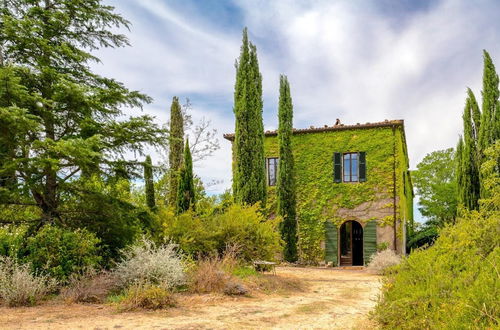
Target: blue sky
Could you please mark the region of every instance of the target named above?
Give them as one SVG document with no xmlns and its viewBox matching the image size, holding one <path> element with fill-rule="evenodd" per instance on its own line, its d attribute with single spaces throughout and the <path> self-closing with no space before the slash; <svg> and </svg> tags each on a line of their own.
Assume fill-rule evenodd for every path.
<svg viewBox="0 0 500 330">
<path fill-rule="evenodd" d="M 410 159 L 412 169 L 428 152 L 455 146 L 461 127 L 461 116 L 467 87 L 471 87 L 480 99 L 482 67 L 482 49 L 487 49 L 500 67 L 500 1 L 388 1 L 325 1 L 203 0 L 106 0 L 133 24 L 130 31 L 123 31 L 130 39 L 133 47 L 98 51 L 103 62 L 95 67 L 98 72 L 118 79 L 129 87 L 149 94 L 155 100 L 143 111 L 156 116 L 159 123 L 167 122 L 172 96 L 190 97 L 195 121 L 204 117 L 211 120 L 220 137 L 221 148 L 210 158 L 195 164 L 195 171 L 206 182 L 217 180 L 223 183 L 209 188 L 211 193 L 221 192 L 230 186 L 231 174 L 230 143 L 222 139 L 222 134 L 233 131 L 234 123 L 232 110 L 235 73 L 234 61 L 238 57 L 243 26 L 248 26 L 251 41 L 256 44 L 263 78 L 265 129 L 276 129 L 279 74 L 288 74 L 295 110 L 294 127 L 332 125 L 337 117 L 347 124 L 382 121 L 386 119 L 404 119 Z M 153 151 L 153 160 L 160 161 L 161 155 Z"/>
</svg>

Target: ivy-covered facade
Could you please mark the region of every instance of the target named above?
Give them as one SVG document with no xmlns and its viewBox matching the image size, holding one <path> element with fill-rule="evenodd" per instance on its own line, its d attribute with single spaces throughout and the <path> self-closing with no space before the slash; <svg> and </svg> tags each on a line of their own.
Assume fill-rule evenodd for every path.
<svg viewBox="0 0 500 330">
<path fill-rule="evenodd" d="M 314 264 L 324 262 L 333 266 L 344 265 L 365 265 L 376 249 L 390 248 L 400 254 L 404 253 L 406 232 L 413 227 L 413 192 L 409 170 L 408 155 L 403 120 L 383 121 L 385 122 L 350 125 L 340 125 L 303 129 L 294 129 L 292 139 L 292 148 L 295 161 L 296 181 L 299 258 L 301 262 Z M 277 131 L 266 131 L 264 144 L 268 182 L 268 195 L 267 208 L 270 214 L 276 213 L 276 179 L 279 157 Z M 226 134 L 225 138 L 232 141 L 234 134 Z"/>
</svg>

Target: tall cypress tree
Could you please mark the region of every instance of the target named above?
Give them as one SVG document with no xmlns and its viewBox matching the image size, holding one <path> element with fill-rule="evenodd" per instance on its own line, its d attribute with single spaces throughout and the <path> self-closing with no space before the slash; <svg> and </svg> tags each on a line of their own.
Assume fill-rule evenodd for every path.
<svg viewBox="0 0 500 330">
<path fill-rule="evenodd" d="M 238 203 L 251 204 L 258 202 L 265 204 L 266 198 L 266 181 L 264 151 L 264 134 L 262 113 L 263 109 L 262 92 L 262 78 L 259 68 L 256 47 L 248 41 L 247 28 L 243 32 L 243 38 L 240 56 L 236 63 L 237 68 L 234 98 L 235 128 L 233 175 L 233 191 L 235 199 Z"/>
<path fill-rule="evenodd" d="M 499 77 L 495 70 L 495 67 L 491 58 L 488 52 L 484 49 L 483 53 L 484 61 L 482 95 L 482 102 L 481 125 L 478 138 L 479 160 L 479 169 L 484 160 L 484 151 L 490 146 L 495 143 L 496 140 L 500 139 L 500 102 L 499 98 L 500 94 L 499 87 Z M 481 180 L 481 196 L 484 196 L 482 182 L 482 177 Z M 500 167 L 500 159 L 497 166 Z"/>
<path fill-rule="evenodd" d="M 478 202 L 480 195 L 479 162 L 479 155 L 477 147 L 477 129 L 481 125 L 473 121 L 473 117 L 477 119 L 479 111 L 474 95 L 470 89 L 468 89 L 468 95 L 463 115 L 463 119 L 464 131 L 462 153 L 460 165 L 460 171 L 463 181 L 461 182 L 462 186 L 460 190 L 463 196 L 459 196 L 459 201 L 463 202 L 463 206 L 470 210 L 477 209 L 479 205 Z"/>
<path fill-rule="evenodd" d="M 482 107 L 481 124 L 479 138 L 479 146 L 481 154 L 500 137 L 499 93 L 499 77 L 495 70 L 495 67 L 490 56 L 486 50 L 483 51 L 484 59 L 482 95 Z"/>
<path fill-rule="evenodd" d="M 177 199 L 179 176 L 183 161 L 184 133 L 184 127 L 182 111 L 179 102 L 178 97 L 174 97 L 171 106 L 170 129 L 169 152 L 169 160 L 170 184 L 168 198 L 168 205 L 176 208 L 178 197 Z"/>
<path fill-rule="evenodd" d="M 195 195 L 193 175 L 192 158 L 189 145 L 189 141 L 187 139 L 184 151 L 184 163 L 180 172 L 177 199 L 177 212 L 180 213 L 184 212 L 191 208 L 195 208 Z"/>
<path fill-rule="evenodd" d="M 281 233 L 282 237 L 285 242 L 284 257 L 286 261 L 293 262 L 297 260 L 297 230 L 296 207 L 296 190 L 294 160 L 292 150 L 293 118 L 293 108 L 289 84 L 286 76 L 280 75 L 280 90 L 278 114 L 279 120 L 278 136 L 279 144 L 279 165 L 277 185 L 278 214 L 282 216 L 284 220 L 281 227 Z"/>
<path fill-rule="evenodd" d="M 145 185 L 146 203 L 150 210 L 154 211 L 156 209 L 155 200 L 154 182 L 153 177 L 153 170 L 151 158 L 149 155 L 147 155 L 144 164 L 144 177 Z"/>
<path fill-rule="evenodd" d="M 463 149 L 464 145 L 462 136 L 460 136 L 457 144 L 455 157 L 456 165 L 457 187 L 458 198 L 457 198 L 459 206 L 460 205 L 465 205 L 464 203 L 465 189 L 464 180 L 465 182 L 464 174 L 462 158 L 463 160 Z"/>
</svg>

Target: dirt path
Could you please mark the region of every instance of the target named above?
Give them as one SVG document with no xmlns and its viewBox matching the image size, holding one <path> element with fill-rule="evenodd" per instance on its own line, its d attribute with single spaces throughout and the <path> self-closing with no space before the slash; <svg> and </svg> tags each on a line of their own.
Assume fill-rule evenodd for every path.
<svg viewBox="0 0 500 330">
<path fill-rule="evenodd" d="M 344 270 L 301 268 L 283 268 L 276 269 L 278 276 L 294 277 L 299 278 L 308 283 L 308 288 L 303 292 L 296 292 L 285 295 L 260 295 L 250 298 L 232 298 L 212 295 L 200 296 L 182 300 L 179 307 L 164 311 L 118 313 L 113 306 L 101 305 L 53 305 L 49 304 L 36 307 L 11 309 L 0 307 L 0 328 L 17 329 L 174 329 L 243 329 L 254 328 L 293 329 L 371 329 L 375 326 L 367 317 L 367 313 L 373 308 L 380 286 L 379 277 L 359 270 Z"/>
</svg>

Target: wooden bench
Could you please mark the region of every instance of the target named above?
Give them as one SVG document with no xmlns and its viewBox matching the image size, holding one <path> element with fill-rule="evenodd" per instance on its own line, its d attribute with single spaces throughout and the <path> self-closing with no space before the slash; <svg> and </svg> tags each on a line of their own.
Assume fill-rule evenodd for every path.
<svg viewBox="0 0 500 330">
<path fill-rule="evenodd" d="M 275 269 L 276 263 L 274 262 L 265 261 L 259 260 L 257 260 L 253 262 L 254 268 L 258 271 L 263 272 L 269 269 L 271 269 L 269 271 L 276 275 L 276 271 Z"/>
</svg>

